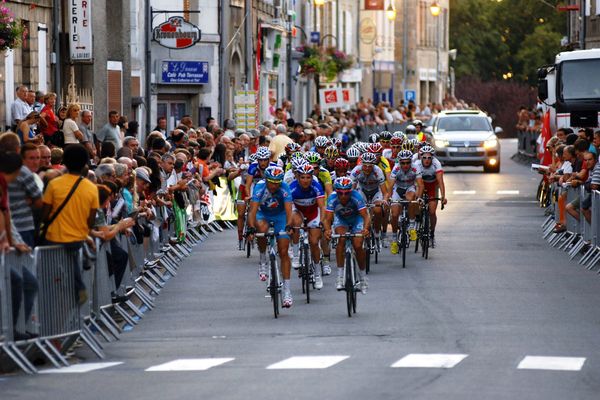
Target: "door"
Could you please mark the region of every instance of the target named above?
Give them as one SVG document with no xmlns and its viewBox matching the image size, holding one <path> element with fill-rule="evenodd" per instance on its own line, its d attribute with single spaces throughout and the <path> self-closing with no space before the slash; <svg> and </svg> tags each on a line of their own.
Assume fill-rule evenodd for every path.
<svg viewBox="0 0 600 400">
<path fill-rule="evenodd" d="M 165 117 L 167 120 L 167 131 L 171 131 L 178 125 L 183 116 L 189 115 L 188 108 L 188 102 L 177 100 L 159 100 L 157 104 L 157 118 Z"/>
</svg>

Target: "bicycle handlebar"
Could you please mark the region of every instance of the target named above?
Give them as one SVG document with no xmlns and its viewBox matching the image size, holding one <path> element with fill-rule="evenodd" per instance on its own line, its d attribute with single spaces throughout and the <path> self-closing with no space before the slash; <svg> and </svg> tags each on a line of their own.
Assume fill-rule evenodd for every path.
<svg viewBox="0 0 600 400">
<path fill-rule="evenodd" d="M 358 237 L 362 238 L 364 235 L 359 233 L 348 233 L 344 234 L 332 234 L 331 237 L 332 239 L 339 238 L 349 238 Z"/>
<path fill-rule="evenodd" d="M 254 236 L 258 238 L 265 237 L 275 236 L 276 235 L 275 232 L 271 231 L 264 233 L 255 233 Z M 285 231 L 281 231 L 277 234 L 282 235 L 286 235 L 289 234 Z"/>
</svg>

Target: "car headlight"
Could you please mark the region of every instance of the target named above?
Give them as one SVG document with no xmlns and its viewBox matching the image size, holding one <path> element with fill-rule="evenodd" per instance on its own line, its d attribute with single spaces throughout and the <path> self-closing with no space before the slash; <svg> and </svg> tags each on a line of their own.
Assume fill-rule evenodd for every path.
<svg viewBox="0 0 600 400">
<path fill-rule="evenodd" d="M 448 140 L 440 139 L 436 139 L 435 142 L 435 146 L 438 148 L 443 148 L 449 146 L 449 142 Z"/>
<path fill-rule="evenodd" d="M 484 142 L 484 148 L 487 149 L 496 148 L 498 145 L 498 139 L 494 136 L 489 138 Z"/>
</svg>

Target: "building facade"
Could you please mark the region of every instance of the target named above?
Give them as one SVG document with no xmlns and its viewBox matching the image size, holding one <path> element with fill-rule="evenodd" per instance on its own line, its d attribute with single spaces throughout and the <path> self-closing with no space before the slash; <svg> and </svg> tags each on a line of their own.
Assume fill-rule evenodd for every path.
<svg viewBox="0 0 600 400">
<path fill-rule="evenodd" d="M 600 48 L 600 1 L 596 0 L 569 0 L 567 4 L 571 9 L 567 18 L 568 31 L 567 42 L 565 47 L 577 49 L 596 48 Z"/>
</svg>

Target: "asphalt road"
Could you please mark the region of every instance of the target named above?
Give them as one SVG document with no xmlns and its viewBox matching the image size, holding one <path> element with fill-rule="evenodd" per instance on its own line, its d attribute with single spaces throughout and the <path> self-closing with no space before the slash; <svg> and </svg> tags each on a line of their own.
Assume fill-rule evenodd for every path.
<svg viewBox="0 0 600 400">
<path fill-rule="evenodd" d="M 32 377 L 16 375 L 0 377 L 0 399 L 113 399 L 125 397 L 143 399 L 428 399 L 597 399 L 600 391 L 600 277 L 568 261 L 566 254 L 548 247 L 541 237 L 542 212 L 533 201 L 537 178 L 528 168 L 510 160 L 517 143 L 503 140 L 502 174 L 484 174 L 474 168 L 447 168 L 448 206 L 440 214 L 436 248 L 431 250 L 428 262 L 410 253 L 406 269 L 399 268 L 399 257 L 385 253 L 371 271 L 369 294 L 359 295 L 358 312 L 352 319 L 346 316 L 344 295 L 334 290 L 334 276 L 325 278 L 325 288 L 312 296 L 311 304 L 304 304 L 297 278 L 292 284 L 296 304 L 275 320 L 263 286 L 256 277 L 256 257 L 249 261 L 236 248 L 234 231 L 217 235 L 198 247 L 157 299 L 157 308 L 145 316 L 136 329 L 123 335 L 120 341 L 106 346 L 107 359 L 99 365 L 93 356 L 83 352 L 82 373 L 43 374 Z"/>
</svg>

